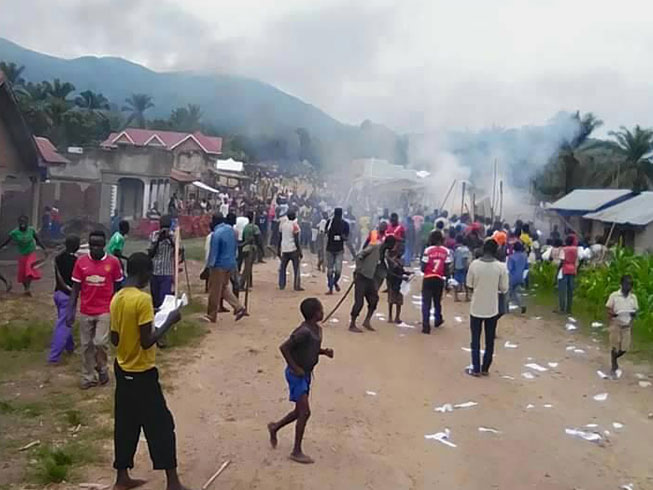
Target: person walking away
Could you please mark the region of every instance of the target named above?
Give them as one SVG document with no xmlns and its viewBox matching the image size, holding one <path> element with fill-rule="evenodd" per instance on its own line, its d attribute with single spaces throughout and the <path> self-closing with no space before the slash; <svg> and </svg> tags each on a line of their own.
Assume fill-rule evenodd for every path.
<svg viewBox="0 0 653 490">
<path fill-rule="evenodd" d="M 18 227 L 12 230 L 9 234 L 8 238 L 0 245 L 0 249 L 6 247 L 9 243 L 13 241 L 17 248 L 19 255 L 17 273 L 17 282 L 23 285 L 25 296 L 31 296 L 31 285 L 33 281 L 41 279 L 41 272 L 36 266 L 37 259 L 36 252 L 36 246 L 40 247 L 45 252 L 45 258 L 48 258 L 48 252 L 33 227 L 29 226 L 29 221 L 27 216 L 23 215 L 18 218 Z M 8 292 L 11 288 L 10 281 L 4 280 Z"/>
<path fill-rule="evenodd" d="M 345 245 L 349 251 L 352 257 L 352 260 L 355 261 L 357 253 L 356 250 L 357 228 L 357 220 L 352 211 L 352 207 L 348 206 L 346 214 L 345 212 L 343 219 L 346 223 L 348 227 L 348 231 L 347 238 L 345 242 Z"/>
<path fill-rule="evenodd" d="M 507 261 L 507 265 L 509 276 L 509 297 L 511 302 L 519 307 L 521 314 L 526 314 L 526 307 L 523 303 L 522 296 L 522 291 L 524 284 L 526 275 L 529 268 L 528 258 L 526 254 L 525 248 L 520 240 L 514 244 L 513 254 L 508 257 Z"/>
<path fill-rule="evenodd" d="M 121 220 L 118 225 L 118 229 L 111 237 L 107 246 L 106 251 L 107 253 L 116 257 L 122 265 L 126 265 L 127 257 L 123 255 L 124 248 L 127 235 L 129 234 L 130 228 L 129 222 L 125 220 Z"/>
<path fill-rule="evenodd" d="M 349 237 L 349 225 L 342 217 L 343 211 L 340 207 L 334 209 L 334 216 L 327 222 L 326 229 L 326 253 L 327 275 L 328 290 L 326 294 L 333 294 L 333 289 L 340 293 L 339 281 L 342 271 L 342 267 L 344 252 L 344 245 Z"/>
<path fill-rule="evenodd" d="M 290 261 L 293 265 L 294 281 L 293 286 L 295 291 L 302 291 L 301 285 L 300 262 L 303 257 L 302 250 L 300 244 L 300 228 L 296 220 L 296 215 L 293 209 L 280 219 L 279 232 L 278 255 L 281 261 L 279 272 L 279 289 L 284 290 L 286 285 L 287 271 L 287 266 Z"/>
<path fill-rule="evenodd" d="M 467 285 L 472 291 L 472 299 L 470 309 L 470 320 L 472 368 L 466 369 L 466 373 L 472 376 L 488 375 L 493 358 L 494 345 L 499 309 L 499 293 L 505 294 L 509 289 L 509 277 L 506 265 L 496 259 L 497 247 L 497 242 L 490 238 L 485 241 L 483 248 L 483 256 L 473 261 L 469 268 L 467 278 Z M 480 360 L 480 340 L 483 329 L 485 330 L 485 351 L 482 366 Z"/>
<path fill-rule="evenodd" d="M 371 324 L 371 318 L 378 304 L 378 287 L 376 279 L 377 267 L 382 257 L 383 247 L 391 249 L 397 245 L 394 237 L 387 237 L 385 241 L 372 245 L 371 244 L 366 247 L 358 254 L 354 274 L 354 303 L 350 314 L 351 318 L 349 328 L 349 332 L 360 333 L 364 331 L 356 326 L 356 320 L 360 313 L 365 300 L 368 306 L 366 317 L 361 325 L 369 331 L 375 331 Z"/>
<path fill-rule="evenodd" d="M 413 257 L 413 251 L 415 240 L 415 230 L 412 218 L 408 215 L 404 219 L 405 225 L 405 231 L 406 229 L 405 238 L 406 236 L 403 258 L 403 263 L 409 266 L 411 264 Z"/>
<path fill-rule="evenodd" d="M 144 290 L 151 282 L 153 267 L 152 259 L 146 253 L 136 253 L 129 257 L 127 264 L 128 278 L 123 288 L 114 297 L 110 306 L 110 335 L 112 344 L 116 347 L 114 370 L 116 381 L 114 405 L 114 449 L 115 457 L 113 466 L 117 473 L 114 489 L 124 490 L 144 485 L 145 481 L 130 478 L 129 471 L 134 465 L 134 458 L 143 428 L 154 470 L 166 470 L 167 490 L 183 490 L 177 471 L 176 440 L 173 416 L 167 406 L 159 381 L 159 375 L 156 366 L 156 344 L 181 317 L 179 310 L 173 310 L 159 328 L 153 328 L 154 314 L 152 299 Z"/>
<path fill-rule="evenodd" d="M 221 221 L 218 216 L 219 223 L 215 227 L 210 239 L 210 248 L 207 263 L 209 271 L 209 289 L 207 313 L 204 319 L 210 323 L 216 323 L 218 310 L 224 298 L 233 308 L 236 322 L 246 315 L 246 310 L 235 295 L 230 287 L 231 272 L 236 268 L 237 248 L 236 234 L 232 226 L 234 215 L 230 215 Z"/>
<path fill-rule="evenodd" d="M 317 251 L 318 261 L 317 267 L 320 272 L 327 269 L 326 268 L 325 256 L 326 252 L 326 227 L 328 219 L 328 215 L 327 212 L 322 212 L 321 220 L 317 223 L 317 232 L 316 247 Z"/>
<path fill-rule="evenodd" d="M 409 273 L 404 269 L 403 262 L 396 249 L 394 248 L 386 251 L 387 273 L 388 295 L 388 323 L 402 324 L 401 313 L 404 298 L 401 292 L 402 281 L 409 277 Z M 395 315 L 393 320 L 393 305 L 395 310 Z"/>
<path fill-rule="evenodd" d="M 558 282 L 559 288 L 559 312 L 564 313 L 571 314 L 572 310 L 573 294 L 575 278 L 577 272 L 578 256 L 578 247 L 574 245 L 574 239 L 571 235 L 566 238 L 565 245 L 560 253 L 559 260 Z"/>
<path fill-rule="evenodd" d="M 454 298 L 455 302 L 460 302 L 459 295 L 464 289 L 465 293 L 465 301 L 469 301 L 469 291 L 466 284 L 467 271 L 472 260 L 472 254 L 466 243 L 466 241 L 460 233 L 456 237 L 456 247 L 453 253 L 454 273 L 454 279 L 457 284 L 454 293 Z"/>
<path fill-rule="evenodd" d="M 427 334 L 431 334 L 430 319 L 431 304 L 435 311 L 434 325 L 436 329 L 444 323 L 442 314 L 441 299 L 445 285 L 446 269 L 451 260 L 450 250 L 443 246 L 443 235 L 438 229 L 431 233 L 429 240 L 429 245 L 425 250 L 422 258 L 421 267 L 423 273 L 422 294 L 422 333 Z"/>
<path fill-rule="evenodd" d="M 153 304 L 155 310 L 159 308 L 162 304 L 166 295 L 171 295 L 174 278 L 175 256 L 176 252 L 174 238 L 171 231 L 172 219 L 170 216 L 163 216 L 160 220 L 160 226 L 159 230 L 152 233 L 148 252 L 153 264 L 153 272 L 150 285 Z"/>
<path fill-rule="evenodd" d="M 618 363 L 618 359 L 624 355 L 629 349 L 631 344 L 633 322 L 639 309 L 637 297 L 632 291 L 633 285 L 633 281 L 631 275 L 623 275 L 620 280 L 621 286 L 619 290 L 611 293 L 607 301 L 606 305 L 609 321 L 609 335 L 611 350 L 611 374 L 614 379 L 619 378 L 621 374 Z"/>
<path fill-rule="evenodd" d="M 73 287 L 72 274 L 77 258 L 76 254 L 80 246 L 80 238 L 77 236 L 68 236 L 65 241 L 65 250 L 58 255 L 54 260 L 55 280 L 54 303 L 57 309 L 57 319 L 55 325 L 51 342 L 50 352 L 48 358 L 48 362 L 52 364 L 57 364 L 60 360 L 61 354 L 65 351 L 72 354 L 74 350 L 74 344 L 72 330 L 69 326 L 67 320 L 67 316 L 70 297 Z"/>
<path fill-rule="evenodd" d="M 245 227 L 243 231 L 243 254 L 244 268 L 242 276 L 242 286 L 249 289 L 253 283 L 253 265 L 256 259 L 260 247 L 262 247 L 262 235 L 260 229 L 254 220 L 254 214 L 251 210 L 247 215 L 249 222 Z"/>
<path fill-rule="evenodd" d="M 334 355 L 333 349 L 321 347 L 323 334 L 320 324 L 324 317 L 323 306 L 317 298 L 308 298 L 302 301 L 300 308 L 304 321 L 300 326 L 293 331 L 288 339 L 280 346 L 280 350 L 287 364 L 285 371 L 285 377 L 288 384 L 290 401 L 295 403 L 295 409 L 278 421 L 267 424 L 272 448 L 276 448 L 278 443 L 277 434 L 280 429 L 295 422 L 295 438 L 293 450 L 290 457 L 293 461 L 304 464 L 310 464 L 314 462 L 312 458 L 303 453 L 302 444 L 305 428 L 311 413 L 309 403 L 309 397 L 313 371 L 319 360 L 319 356 L 323 355 L 332 359 Z"/>
<path fill-rule="evenodd" d="M 78 258 L 74 266 L 72 276 L 73 285 L 67 315 L 69 329 L 74 324 L 78 298 L 80 301 L 80 312 L 82 317 L 80 323 L 80 336 L 82 355 L 82 374 L 81 389 L 87 389 L 108 383 L 109 379 L 107 368 L 108 355 L 110 303 L 115 292 L 124 278 L 121 264 L 115 256 L 105 253 L 106 237 L 102 230 L 90 232 L 89 239 L 89 254 Z"/>
</svg>

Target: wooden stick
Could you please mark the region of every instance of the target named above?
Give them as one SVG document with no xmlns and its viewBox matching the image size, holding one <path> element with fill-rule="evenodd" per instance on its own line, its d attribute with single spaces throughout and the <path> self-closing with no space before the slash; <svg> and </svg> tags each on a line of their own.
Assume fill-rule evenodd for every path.
<svg viewBox="0 0 653 490">
<path fill-rule="evenodd" d="M 443 200 L 439 210 L 440 214 L 442 212 L 451 192 L 453 189 L 457 181 L 455 178 L 445 196 L 444 200 Z"/>
<path fill-rule="evenodd" d="M 460 215 L 462 216 L 464 210 L 465 194 L 466 187 L 466 183 L 464 180 L 462 183 L 462 193 L 461 206 L 461 210 Z"/>
<path fill-rule="evenodd" d="M 175 299 L 179 298 L 179 289 L 180 291 L 179 282 L 179 254 L 180 236 L 179 223 L 178 223 L 174 233 L 174 272 L 175 294 Z"/>
<path fill-rule="evenodd" d="M 207 490 L 209 487 L 218 477 L 227 467 L 231 462 L 230 460 L 226 460 L 222 465 L 207 481 L 202 487 L 202 490 Z"/>
</svg>

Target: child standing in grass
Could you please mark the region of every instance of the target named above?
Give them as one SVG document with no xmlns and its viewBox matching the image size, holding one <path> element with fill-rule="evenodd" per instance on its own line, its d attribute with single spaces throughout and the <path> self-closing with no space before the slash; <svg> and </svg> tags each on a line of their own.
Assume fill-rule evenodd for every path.
<svg viewBox="0 0 653 490">
<path fill-rule="evenodd" d="M 625 275 L 621 277 L 621 286 L 620 290 L 613 292 L 608 299 L 606 305 L 609 321 L 609 337 L 611 348 L 611 373 L 613 378 L 620 377 L 620 370 L 618 364 L 618 359 L 625 354 L 630 347 L 631 343 L 633 321 L 638 310 L 638 300 L 634 293 L 632 293 L 633 281 L 631 275 Z"/>
<path fill-rule="evenodd" d="M 314 463 L 313 459 L 303 453 L 302 448 L 302 441 L 306 425 L 310 416 L 309 397 L 310 386 L 312 378 L 312 372 L 319 360 L 321 354 L 333 359 L 334 353 L 332 349 L 321 347 L 322 337 L 322 328 L 319 323 L 323 320 L 324 313 L 322 303 L 316 298 L 307 298 L 301 303 L 300 308 L 304 321 L 279 348 L 287 364 L 285 375 L 289 387 L 290 401 L 295 402 L 295 409 L 277 422 L 268 423 L 271 447 L 276 448 L 277 444 L 277 434 L 280 429 L 292 422 L 296 422 L 294 448 L 289 458 L 299 463 L 308 464 Z"/>
<path fill-rule="evenodd" d="M 114 467 L 118 472 L 114 489 L 124 490 L 144 485 L 145 481 L 130 478 L 129 471 L 134 465 L 134 458 L 142 428 L 145 434 L 154 470 L 166 470 L 167 490 L 184 490 L 177 473 L 176 444 L 175 428 L 173 417 L 167 406 L 159 381 L 158 371 L 155 365 L 156 351 L 154 345 L 181 317 L 179 310 L 173 310 L 160 328 L 153 328 L 154 313 L 151 296 L 142 290 L 149 286 L 153 271 L 153 262 L 147 254 L 136 253 L 129 257 L 127 265 L 128 278 L 123 288 L 114 297 L 111 303 L 111 340 L 116 349 L 114 368 L 116 377 L 114 443 L 115 456 Z"/>
</svg>

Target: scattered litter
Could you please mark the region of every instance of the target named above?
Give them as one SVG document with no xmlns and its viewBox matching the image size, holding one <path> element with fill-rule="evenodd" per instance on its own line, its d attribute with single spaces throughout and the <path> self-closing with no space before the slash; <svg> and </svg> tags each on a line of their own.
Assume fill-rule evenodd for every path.
<svg viewBox="0 0 653 490">
<path fill-rule="evenodd" d="M 572 323 L 567 323 L 565 327 L 567 331 L 573 331 L 577 330 L 577 326 Z"/>
<path fill-rule="evenodd" d="M 594 432 L 590 432 L 584 431 L 577 429 L 565 429 L 565 433 L 568 435 L 578 437 L 590 442 L 601 442 L 603 438 L 602 438 L 601 434 Z"/>
<path fill-rule="evenodd" d="M 609 379 L 609 376 L 601 371 L 602 370 L 597 370 L 597 375 L 602 379 Z"/>
<path fill-rule="evenodd" d="M 594 396 L 593 399 L 597 401 L 603 401 L 607 400 L 608 396 L 608 393 L 601 393 Z"/>
<path fill-rule="evenodd" d="M 514 344 L 509 341 L 506 341 L 504 344 L 504 348 L 507 348 L 514 349 L 518 348 L 518 344 Z"/>
<path fill-rule="evenodd" d="M 509 311 L 514 311 L 519 309 L 519 306 L 514 304 L 510 304 L 509 307 Z"/>
<path fill-rule="evenodd" d="M 304 267 L 308 267 L 309 264 L 307 263 L 302 263 L 301 266 Z"/>
<path fill-rule="evenodd" d="M 528 404 L 526 407 L 526 409 L 531 409 L 535 408 L 535 405 L 531 404 Z"/>
<path fill-rule="evenodd" d="M 481 427 L 479 427 L 478 430 L 480 432 L 492 433 L 496 434 L 500 434 L 500 431 L 497 430 L 493 428 Z"/>
<path fill-rule="evenodd" d="M 344 281 L 342 282 L 350 282 L 350 279 L 348 277 L 344 276 L 340 278 Z"/>
<path fill-rule="evenodd" d="M 378 312 L 377 312 L 373 315 L 378 318 L 383 316 L 383 314 Z"/>
<path fill-rule="evenodd" d="M 463 322 L 463 318 L 459 316 L 455 316 L 454 319 L 456 322 L 461 323 Z"/>
<path fill-rule="evenodd" d="M 417 295 L 412 295 L 412 298 L 416 300 L 420 300 L 421 303 L 421 296 Z"/>
<path fill-rule="evenodd" d="M 532 373 L 528 372 L 525 372 L 521 374 L 523 378 L 530 379 L 530 380 L 535 379 L 535 377 Z"/>
<path fill-rule="evenodd" d="M 444 413 L 449 412 L 453 412 L 453 405 L 448 403 L 434 409 L 434 411 Z"/>
<path fill-rule="evenodd" d="M 647 379 L 647 376 L 643 374 L 639 373 L 635 373 L 635 377 L 638 379 L 644 380 L 642 379 Z"/>
<path fill-rule="evenodd" d="M 632 483 L 628 483 L 630 484 L 625 484 L 620 487 L 620 490 L 635 490 L 634 484 Z"/>
<path fill-rule="evenodd" d="M 450 440 L 450 430 L 447 428 L 445 428 L 444 432 L 438 432 L 433 434 L 425 435 L 425 439 L 430 440 L 435 440 L 450 447 L 457 448 L 456 444 L 452 443 Z"/>
<path fill-rule="evenodd" d="M 527 357 L 527 361 L 529 361 L 529 362 L 534 360 L 534 358 L 532 357 Z"/>
<path fill-rule="evenodd" d="M 307 273 L 302 273 L 301 272 L 300 277 L 311 277 L 311 274 Z"/>
<path fill-rule="evenodd" d="M 572 323 L 577 323 L 577 320 L 573 317 L 569 316 L 571 317 L 568 317 L 568 321 Z"/>
<path fill-rule="evenodd" d="M 594 321 L 596 322 L 592 322 L 591 325 L 592 328 L 600 328 L 604 326 L 605 325 L 601 322 Z"/>
<path fill-rule="evenodd" d="M 355 269 L 356 266 L 354 265 L 350 265 L 349 268 L 351 269 Z"/>
<path fill-rule="evenodd" d="M 585 354 L 585 350 L 581 349 L 574 349 L 574 351 L 573 352 L 577 354 Z"/>
<path fill-rule="evenodd" d="M 331 323 L 335 323 L 333 324 L 339 323 L 339 320 L 337 318 L 333 318 L 328 321 Z"/>
<path fill-rule="evenodd" d="M 413 325 L 408 324 L 408 323 L 403 322 L 399 324 L 398 323 L 397 327 L 402 328 L 416 329 L 415 328 L 415 326 Z"/>
<path fill-rule="evenodd" d="M 615 373 L 617 379 L 621 379 L 622 375 L 623 375 L 623 371 L 621 369 L 617 369 Z"/>
<path fill-rule="evenodd" d="M 566 351 L 573 351 L 577 348 L 574 346 L 567 346 L 566 349 Z"/>
<path fill-rule="evenodd" d="M 386 321 L 386 318 L 382 316 L 377 317 L 379 318 L 379 320 L 383 322 L 384 321 Z"/>
<path fill-rule="evenodd" d="M 373 391 L 366 391 L 366 395 L 373 396 L 377 396 L 377 393 Z"/>
<path fill-rule="evenodd" d="M 516 379 L 512 376 L 506 375 L 502 375 L 501 378 L 510 380 L 514 380 Z"/>
<path fill-rule="evenodd" d="M 421 304 L 421 301 L 412 301 L 412 304 L 416 306 L 421 306 L 422 302 Z"/>
<path fill-rule="evenodd" d="M 559 364 L 558 362 L 548 362 L 547 365 L 551 368 L 557 368 Z"/>
<path fill-rule="evenodd" d="M 466 352 L 471 352 L 471 348 L 465 347 L 461 347 L 462 350 Z"/>
<path fill-rule="evenodd" d="M 543 407 L 548 409 L 553 408 L 553 405 L 551 404 L 544 404 Z"/>
<path fill-rule="evenodd" d="M 39 440 L 35 440 L 18 449 L 19 452 L 25 451 L 29 449 L 38 445 L 40 445 L 41 441 Z"/>
<path fill-rule="evenodd" d="M 598 424 L 590 423 L 591 424 L 586 424 L 585 428 L 598 428 Z"/>
<path fill-rule="evenodd" d="M 466 402 L 454 405 L 454 408 L 470 408 L 479 404 L 477 402 L 469 401 L 467 402 Z"/>
<path fill-rule="evenodd" d="M 526 367 L 533 370 L 541 372 L 545 372 L 548 371 L 548 368 L 546 368 L 536 363 L 529 363 L 524 365 Z"/>
<path fill-rule="evenodd" d="M 638 383 L 640 387 L 645 388 L 649 387 L 651 386 L 651 382 L 647 381 L 639 381 Z"/>
<path fill-rule="evenodd" d="M 542 318 L 542 316 L 536 316 L 532 318 L 535 320 L 541 320 Z"/>
<path fill-rule="evenodd" d="M 617 422 L 613 422 L 612 425 L 614 429 L 621 429 L 625 426 L 621 423 Z"/>
</svg>

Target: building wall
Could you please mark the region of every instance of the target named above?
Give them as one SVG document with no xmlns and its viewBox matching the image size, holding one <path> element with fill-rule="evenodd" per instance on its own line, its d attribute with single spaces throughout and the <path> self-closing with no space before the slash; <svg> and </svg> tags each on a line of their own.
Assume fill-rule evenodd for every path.
<svg viewBox="0 0 653 490">
<path fill-rule="evenodd" d="M 644 227 L 642 231 L 636 233 L 635 238 L 635 251 L 638 253 L 644 253 L 646 252 L 653 253 L 653 223 L 649 223 L 648 226 Z"/>
<path fill-rule="evenodd" d="M 0 177 L 4 177 L 4 175 L 15 172 L 20 172 L 22 169 L 22 162 L 15 146 L 12 141 L 5 122 L 0 117 Z"/>
</svg>

